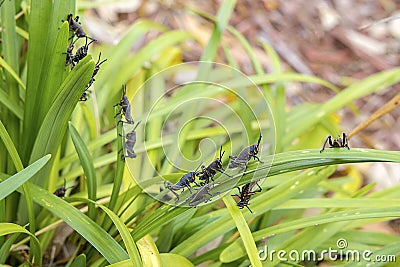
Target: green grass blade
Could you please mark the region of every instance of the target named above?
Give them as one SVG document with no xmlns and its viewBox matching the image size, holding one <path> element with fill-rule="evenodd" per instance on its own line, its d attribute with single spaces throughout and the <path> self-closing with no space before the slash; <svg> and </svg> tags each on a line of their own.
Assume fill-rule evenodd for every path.
<svg viewBox="0 0 400 267">
<path fill-rule="evenodd" d="M 86 256 L 85 254 L 81 254 L 78 256 L 72 261 L 70 266 L 77 267 L 86 267 L 87 265 L 86 260 Z M 69 267 L 68 265 L 67 267 Z"/>
<path fill-rule="evenodd" d="M 102 205 L 98 205 L 109 216 L 114 223 L 118 230 L 123 240 L 129 256 L 132 266 L 142 266 L 142 262 L 139 253 L 138 249 L 127 227 L 124 223 L 116 214 L 106 207 Z"/>
<path fill-rule="evenodd" d="M 1 120 L 0 122 L 0 137 L 12 160 L 17 171 L 19 171 L 23 169 L 23 165 L 21 161 L 20 157 L 16 148 L 15 147 L 13 142 L 2 122 Z"/>
<path fill-rule="evenodd" d="M 10 66 L 1 56 L 0 58 L 0 66 L 4 68 L 15 80 L 23 89 L 26 89 L 26 87 L 24 83 L 22 81 L 18 75 Z"/>
<path fill-rule="evenodd" d="M 59 29 L 62 22 L 67 20 L 67 15 L 70 13 L 74 14 L 75 13 L 75 9 L 76 1 L 74 1 L 54 0 L 53 2 L 51 15 L 50 19 L 49 30 L 50 33 L 47 37 L 47 50 L 51 49 L 56 45 L 54 44 L 58 42 L 55 39 L 59 37 L 52 33 L 55 33 L 59 30 Z M 52 54 L 48 53 L 45 56 L 45 62 L 49 62 L 51 58 Z M 66 47 L 65 46 L 63 51 L 64 53 L 66 49 Z M 68 39 L 71 35 L 72 34 L 68 34 Z"/>
<path fill-rule="evenodd" d="M 147 31 L 153 30 L 164 31 L 165 27 L 161 25 L 148 20 L 139 19 L 134 23 L 121 40 L 115 47 L 111 47 L 112 52 L 105 54 L 109 57 L 106 65 L 102 66 L 102 71 L 104 75 L 99 75 L 99 79 L 95 78 L 99 84 L 107 84 L 109 81 L 109 77 L 115 77 L 118 73 L 120 67 L 121 62 L 124 61 L 132 48 L 132 45 L 144 35 Z"/>
<path fill-rule="evenodd" d="M 43 66 L 43 73 L 47 74 L 40 80 L 39 85 L 42 89 L 42 93 L 41 95 L 39 113 L 37 117 L 37 123 L 40 125 L 47 114 L 56 97 L 61 84 L 63 80 L 64 74 L 67 70 L 68 66 L 65 66 L 65 53 L 67 46 L 69 34 L 69 27 L 67 22 L 64 22 L 61 26 L 61 20 L 58 24 L 60 28 L 57 34 L 54 38 L 56 38 L 55 42 L 52 42 L 53 46 L 48 48 L 48 53 L 46 56 L 47 62 Z M 49 42 L 47 46 L 50 46 Z"/>
<path fill-rule="evenodd" d="M 61 142 L 67 127 L 67 123 L 85 87 L 89 81 L 93 72 L 94 66 L 94 62 L 87 56 L 71 71 L 63 83 L 57 96 L 49 110 L 42 124 L 38 133 L 38 137 L 35 141 L 30 161 L 33 161 L 45 154 L 55 154 Z"/>
<path fill-rule="evenodd" d="M 20 171 L 3 182 L 0 183 L 0 200 L 4 199 L 6 197 L 35 175 L 49 160 L 51 157 L 51 155 L 47 155 L 33 163 L 26 168 Z"/>
<path fill-rule="evenodd" d="M 343 199 L 333 198 L 331 199 L 292 199 L 288 201 L 283 204 L 274 207 L 274 209 L 290 209 L 313 208 L 340 208 L 345 207 L 352 208 L 350 207 L 357 208 L 380 207 L 384 208 L 389 207 L 398 206 L 397 201 L 400 201 L 397 199 L 372 199 L 364 198 L 358 199 L 360 198 Z"/>
<path fill-rule="evenodd" d="M 281 153 L 261 158 L 267 163 L 258 165 L 257 176 L 253 176 L 255 164 L 252 162 L 249 163 L 248 168 L 241 179 L 239 185 L 245 184 L 255 178 L 263 178 L 266 176 L 272 176 L 288 172 L 314 167 L 350 163 L 375 162 L 399 162 L 399 156 L 400 152 L 394 151 L 389 151 L 366 149 L 351 148 L 351 150 L 343 149 L 326 149 L 323 153 L 319 153 L 319 150 L 315 149 L 307 150 L 300 150 Z M 115 161 L 115 157 L 112 155 L 105 156 L 103 165 L 100 161 L 95 161 L 96 168 Z M 66 177 L 71 178 L 82 174 L 82 170 L 72 170 Z M 154 143 L 154 147 L 151 143 L 147 145 L 147 149 L 152 149 L 161 146 L 161 142 Z M 196 131 L 195 131 L 189 135 L 190 139 L 195 137 L 199 138 L 204 133 L 202 132 L 198 137 Z M 141 152 L 145 149 L 140 143 L 137 148 L 137 152 Z M 168 142 L 169 138 L 164 138 L 163 145 L 172 143 L 172 139 Z M 268 164 L 273 160 L 272 167 Z M 229 188 L 230 183 L 227 183 L 228 186 L 223 186 Z M 236 177 L 233 178 L 231 182 L 235 181 Z"/>
<path fill-rule="evenodd" d="M 21 28 L 17 26 L 16 28 L 16 32 L 23 38 L 28 41 L 29 40 L 29 36 L 28 32 Z"/>
<path fill-rule="evenodd" d="M 163 34 L 156 39 L 151 41 L 144 47 L 137 52 L 133 57 L 133 61 L 129 58 L 125 59 L 124 61 L 129 64 L 125 66 L 125 68 L 119 70 L 117 78 L 120 78 L 114 80 L 112 88 L 120 88 L 121 84 L 125 81 L 129 79 L 144 63 L 152 58 L 156 52 L 158 53 L 165 49 L 166 49 L 183 41 L 188 40 L 194 38 L 190 33 L 182 31 L 171 31 Z"/>
<path fill-rule="evenodd" d="M 117 154 L 115 175 L 113 183 L 113 187 L 111 197 L 108 208 L 114 211 L 115 206 L 117 202 L 122 182 L 125 165 L 125 162 L 120 153 Z M 121 150 L 122 156 L 124 152 L 123 147 L 123 136 L 122 138 L 123 132 L 123 124 L 117 122 L 120 120 L 120 116 L 117 116 L 115 119 L 117 133 L 116 134 L 117 142 L 117 146 L 118 152 Z M 115 113 L 117 113 L 119 109 L 119 107 L 115 107 Z"/>
<path fill-rule="evenodd" d="M 15 30 L 16 24 L 14 16 L 15 12 L 15 1 L 9 1 L 4 4 L 0 10 L 1 11 L 2 41 L 2 52 L 5 62 L 7 62 L 10 68 L 18 75 L 20 67 L 19 66 L 19 59 L 20 51 L 19 53 L 20 44 Z M 8 133 L 13 141 L 16 148 L 19 149 L 20 143 L 18 142 L 20 138 L 20 127 L 21 121 L 14 115 L 12 113 L 3 111 L 4 116 L 7 116 L 7 120 L 4 120 Z M 8 94 L 8 98 L 19 106 L 19 87 L 16 81 L 9 72 L 5 71 L 4 75 L 6 79 L 6 88 Z M 11 173 L 15 170 L 13 164 L 8 164 L 7 171 Z"/>
<path fill-rule="evenodd" d="M 291 82 L 289 81 L 298 82 L 305 82 L 318 84 L 328 88 L 334 91 L 340 90 L 336 86 L 326 81 L 314 76 L 305 75 L 301 74 L 293 73 L 278 73 L 274 74 L 262 74 L 252 75 L 248 76 L 250 80 L 256 84 L 263 85 L 261 84 L 266 84 L 282 82 Z M 243 86 L 247 86 L 251 85 L 247 80 L 243 79 L 239 79 L 237 80 L 233 80 L 232 83 L 227 85 L 231 87 L 235 88 Z"/>
<path fill-rule="evenodd" d="M 172 207 L 166 204 L 165 204 L 158 208 L 152 213 L 147 216 L 137 224 L 137 226 L 132 230 L 131 234 L 135 240 L 139 240 L 147 234 L 168 222 L 177 218 L 181 214 L 188 210 L 188 208 L 180 208 Z"/>
<path fill-rule="evenodd" d="M 63 220 L 80 234 L 87 240 L 107 259 L 109 263 L 114 263 L 122 261 L 128 258 L 128 256 L 124 250 L 116 243 L 114 239 L 94 222 L 68 203 L 56 197 L 52 194 L 33 184 L 29 184 L 29 188 L 31 189 L 33 198 L 35 202 L 44 207 Z M 144 218 L 146 219 L 139 224 L 144 227 L 145 231 L 140 227 L 135 227 L 134 230 L 139 229 L 137 239 L 141 238 L 149 232 L 157 228 L 163 224 L 175 218 L 178 214 L 183 212 L 187 209 L 173 209 L 179 213 L 173 212 L 168 212 L 168 210 L 162 210 L 162 214 L 167 214 L 166 218 L 160 218 L 159 214 L 152 214 Z M 163 206 L 169 209 L 173 207 L 166 205 Z M 150 223 L 155 221 L 157 222 L 153 225 Z"/>
<path fill-rule="evenodd" d="M 228 25 L 230 17 L 233 11 L 237 1 L 228 0 L 224 1 L 218 11 L 214 28 L 209 41 L 206 46 L 201 57 L 200 61 L 213 61 L 215 58 L 221 39 L 222 33 Z"/>
<path fill-rule="evenodd" d="M 254 217 L 267 211 L 291 198 L 297 196 L 299 192 L 303 191 L 325 178 L 332 173 L 334 169 L 333 167 L 321 169 L 317 174 L 315 170 L 313 170 L 300 174 L 280 186 L 274 188 L 274 191 L 271 190 L 265 193 L 259 194 L 260 198 L 256 195 L 251 201 L 251 206 L 254 212 L 253 214 L 246 210 L 244 212 L 246 218 Z M 208 226 L 208 231 L 200 231 L 195 233 L 170 251 L 172 253 L 176 253 L 184 256 L 188 256 L 195 252 L 198 249 L 219 236 L 233 229 L 236 226 L 228 215 L 226 210 L 225 210 L 219 214 L 219 218 L 211 222 Z M 297 183 L 296 188 L 290 189 L 293 183 Z M 229 260 L 233 255 L 224 257 Z M 264 197 L 268 192 L 269 196 L 265 198 Z M 279 196 L 285 193 L 284 198 Z"/>
<path fill-rule="evenodd" d="M 143 262 L 143 266 L 153 266 L 157 267 L 157 266 L 161 267 L 160 256 L 157 248 L 151 236 L 149 234 L 137 241 L 138 248 L 142 257 Z"/>
<path fill-rule="evenodd" d="M 124 260 L 126 261 L 122 261 L 112 264 L 105 266 L 107 267 L 131 267 L 132 265 L 132 264 L 131 260 Z"/>
<path fill-rule="evenodd" d="M 312 170 L 300 174 L 293 177 L 289 180 L 277 187 L 264 193 L 256 194 L 251 200 L 251 207 L 254 213 L 244 210 L 243 212 L 246 218 L 254 217 L 270 210 L 274 207 L 296 196 L 301 192 L 329 176 L 333 172 L 335 168 L 331 167 L 321 169 L 319 172 Z M 234 228 L 235 224 L 229 217 L 226 210 L 225 210 L 219 214 L 219 218 L 211 222 L 208 226 L 207 231 L 199 231 L 193 234 L 188 238 L 173 249 L 170 252 L 175 253 L 185 256 L 189 256 L 198 249 L 212 240 Z M 230 260 L 234 255 L 229 252 L 225 252 L 225 254 L 221 254 L 220 259 L 222 261 Z M 297 185 L 293 188 L 292 188 L 293 184 Z"/>
<path fill-rule="evenodd" d="M 11 112 L 20 120 L 22 120 L 23 116 L 23 112 L 24 112 L 21 106 L 19 106 L 18 102 L 14 101 L 11 99 L 10 99 L 8 95 L 5 91 L 1 90 L 0 91 L 0 103 L 3 105 Z M 1 62 L 1 58 L 0 56 L 0 60 Z"/>
<path fill-rule="evenodd" d="M 19 238 L 20 237 L 20 233 L 16 233 L 12 235 L 2 244 L 0 251 L 0 264 L 4 264 L 6 260 L 7 259 L 12 246 Z"/>
<path fill-rule="evenodd" d="M 27 59 L 28 64 L 27 71 L 27 77 L 25 107 L 23 130 L 23 135 L 26 137 L 22 139 L 22 151 L 21 155 L 24 163 L 28 163 L 32 146 L 36 137 L 37 131 L 36 133 L 37 126 L 36 117 L 40 108 L 40 101 L 42 94 L 42 88 L 39 87 L 39 83 L 42 75 L 42 67 L 44 63 L 44 56 L 47 51 L 45 50 L 50 20 L 52 1 L 46 0 L 41 1 L 33 1 L 31 2 L 29 18 L 29 37 Z"/>
<path fill-rule="evenodd" d="M 282 71 L 282 66 L 281 61 L 278 54 L 273 48 L 272 46 L 259 38 L 262 45 L 265 51 L 268 55 L 271 62 L 271 66 L 273 74 L 274 73 L 281 73 Z"/>
<path fill-rule="evenodd" d="M 256 246 L 250 230 L 247 223 L 232 197 L 228 196 L 223 198 L 223 200 L 232 217 L 239 232 L 240 236 L 243 241 L 244 246 L 252 266 L 262 266 L 261 262 L 258 256 L 258 250 Z"/>
<path fill-rule="evenodd" d="M 181 255 L 169 253 L 160 253 L 160 259 L 163 267 L 164 266 L 170 266 L 189 267 L 194 267 L 194 266 L 189 260 L 184 257 L 181 256 Z"/>
<path fill-rule="evenodd" d="M 102 228 L 79 210 L 72 206 L 72 205 L 57 197 L 51 193 L 31 183 L 29 185 L 34 201 L 61 219 L 71 227 L 96 248 L 98 252 L 104 256 L 109 263 L 113 263 L 128 259 L 128 255 L 120 245 Z"/>
<path fill-rule="evenodd" d="M 19 92 L 18 87 L 15 83 L 15 81 L 20 81 L 18 76 L 19 66 L 19 49 L 20 44 L 18 43 L 19 39 L 17 38 L 16 29 L 15 14 L 14 9 L 15 11 L 14 1 L 8 1 L 7 3 L 3 3 L 4 5 L 1 9 L 2 38 L 2 52 L 4 56 L 4 61 L 2 60 L 3 63 L 7 62 L 4 67 L 7 67 L 6 78 L 9 89 L 10 96 L 12 100 L 18 102 L 19 98 Z M 8 74 L 12 75 L 13 79 L 10 78 Z M 25 88 L 23 84 L 23 88 Z M 12 70 L 12 72 L 9 71 Z"/>
<path fill-rule="evenodd" d="M 210 39 L 207 44 L 202 54 L 200 61 L 207 61 L 211 62 L 214 60 L 220 44 L 223 31 L 224 31 L 228 24 L 230 16 L 235 6 L 236 1 L 228 0 L 229 1 L 224 1 L 218 11 L 217 17 Z M 196 80 L 200 80 L 205 81 L 209 80 L 211 65 L 209 64 L 201 64 L 198 71 L 196 75 Z M 180 138 L 178 138 L 178 134 L 176 134 L 176 140 L 179 140 L 178 147 L 183 147 L 187 139 L 187 135 L 190 131 L 192 127 L 190 124 L 186 126 L 184 131 L 179 132 Z M 197 108 L 194 104 L 186 111 L 180 120 L 180 125 L 183 125 L 183 123 L 190 120 L 196 112 Z M 161 169 L 161 173 L 167 173 L 172 171 L 174 167 L 173 165 L 166 161 L 165 161 Z M 179 154 L 179 150 L 172 150 L 169 157 L 173 161 L 177 161 Z M 204 85 L 196 85 L 199 87 L 204 87 Z"/>
<path fill-rule="evenodd" d="M 42 266 L 42 254 L 39 241 L 38 240 L 35 235 L 31 233 L 24 228 L 18 225 L 10 223 L 0 223 L 0 236 L 6 235 L 14 233 L 23 233 L 29 235 L 31 238 L 31 242 L 30 251 L 32 255 L 34 264 L 40 266 Z"/>
<path fill-rule="evenodd" d="M 22 171 L 23 167 L 23 165 L 16 149 L 9 135 L 2 122 L 0 120 L 0 136 L 14 164 L 16 170 L 18 171 Z M 28 214 L 28 216 L 30 224 L 29 226 L 32 233 L 35 231 L 36 223 L 35 225 L 35 220 L 33 204 L 32 199 L 30 195 L 29 188 L 28 189 L 24 183 L 25 182 L 21 182 L 24 193 L 25 200 L 27 211 L 26 209 L 26 214 Z M 7 190 L 12 188 L 6 186 L 2 187 Z M 30 175 L 28 179 L 32 178 Z M 14 172 L 12 169 L 12 173 Z"/>
<path fill-rule="evenodd" d="M 71 138 L 74 144 L 76 150 L 80 159 L 80 162 L 85 174 L 88 194 L 88 198 L 93 201 L 96 201 L 97 197 L 96 198 L 97 184 L 97 179 L 95 170 L 92 158 L 89 152 L 85 143 L 73 125 L 69 122 L 69 130 Z M 95 206 L 93 203 L 89 203 L 89 207 L 88 214 L 90 218 L 94 220 L 96 215 L 95 212 Z"/>
</svg>

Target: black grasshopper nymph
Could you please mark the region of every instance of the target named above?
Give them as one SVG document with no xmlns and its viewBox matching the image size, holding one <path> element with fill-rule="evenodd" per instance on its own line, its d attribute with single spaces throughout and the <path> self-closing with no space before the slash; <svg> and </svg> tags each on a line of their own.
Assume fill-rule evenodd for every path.
<svg viewBox="0 0 400 267">
<path fill-rule="evenodd" d="M 214 181 L 213 178 L 215 175 L 217 171 L 226 175 L 229 177 L 233 177 L 232 176 L 224 172 L 226 170 L 223 168 L 222 161 L 222 156 L 224 155 L 225 151 L 222 152 L 222 145 L 220 148 L 219 158 L 218 158 L 206 167 L 203 165 L 201 166 L 202 170 L 199 174 L 199 180 L 205 181 L 200 183 L 200 185 L 208 184 L 210 180 Z"/>
<path fill-rule="evenodd" d="M 135 124 L 130 112 L 131 108 L 131 107 L 130 103 L 126 95 L 126 87 L 124 84 L 123 88 L 123 92 L 122 97 L 119 103 L 117 103 L 113 106 L 121 106 L 121 108 L 119 112 L 115 115 L 115 117 L 122 113 L 127 121 L 125 123 L 131 124 Z M 120 120 L 120 122 L 125 122 L 121 120 Z"/>
<path fill-rule="evenodd" d="M 189 191 L 192 195 L 191 186 L 190 184 L 193 183 L 197 186 L 199 186 L 195 181 L 195 179 L 198 174 L 197 169 L 203 164 L 201 164 L 195 169 L 197 170 L 193 171 L 187 173 L 183 175 L 179 181 L 175 184 L 169 184 L 165 186 L 177 197 L 176 202 L 179 201 L 179 196 L 175 191 L 182 189 L 182 193 L 186 187 Z"/>
<path fill-rule="evenodd" d="M 63 198 L 65 195 L 67 189 L 68 191 L 68 189 L 73 187 L 74 186 L 67 188 L 66 187 L 66 181 L 64 177 L 64 185 L 61 187 L 56 189 L 53 194 L 57 196 L 58 197 L 59 197 Z"/>
<path fill-rule="evenodd" d="M 212 199 L 210 198 L 216 195 L 220 194 L 220 192 L 212 193 L 210 193 L 210 190 L 215 187 L 216 182 L 212 182 L 212 183 L 203 184 L 200 188 L 195 188 L 196 192 L 191 195 L 187 198 L 185 202 L 190 206 L 195 207 L 200 204 L 202 203 L 206 203 Z"/>
<path fill-rule="evenodd" d="M 349 151 L 350 148 L 349 148 L 347 135 L 343 132 L 342 135 L 342 139 L 339 134 L 338 138 L 334 139 L 333 140 L 332 136 L 328 136 L 325 141 L 321 150 L 320 151 L 321 154 L 323 150 L 324 151 L 326 145 L 329 143 L 329 148 L 336 148 L 347 147 Z"/>
<path fill-rule="evenodd" d="M 257 160 L 261 163 L 263 163 L 257 155 L 259 152 L 260 140 L 261 142 L 262 135 L 260 134 L 257 144 L 254 144 L 244 148 L 237 156 L 229 156 L 230 160 L 231 158 L 230 164 L 228 168 L 235 168 L 239 167 L 243 170 L 245 170 L 249 160 L 253 157 L 253 158 Z"/>
<path fill-rule="evenodd" d="M 67 65 L 71 64 L 71 69 L 75 66 L 74 57 L 73 53 L 74 45 L 73 43 L 70 43 L 67 48 L 67 51 L 62 54 L 66 54 L 66 59 L 65 66 L 69 66 Z"/>
<path fill-rule="evenodd" d="M 69 25 L 70 30 L 73 32 L 72 39 L 75 35 L 76 36 L 79 38 L 86 37 L 92 40 L 96 40 L 92 38 L 88 36 L 87 36 L 82 27 L 79 21 L 79 16 L 76 16 L 74 19 L 72 14 L 68 14 L 67 16 L 67 20 Z"/>
<path fill-rule="evenodd" d="M 90 81 L 88 86 L 87 87 L 87 88 L 91 86 L 90 85 L 96 80 L 94 78 L 97 74 L 100 69 L 100 65 L 104 63 L 108 59 L 104 59 L 104 60 L 100 62 L 101 57 L 101 53 L 100 51 L 97 63 L 96 62 L 95 67 Z"/>
<path fill-rule="evenodd" d="M 129 132 L 124 136 L 122 137 L 125 137 L 125 142 L 124 146 L 125 150 L 124 157 L 127 158 L 136 158 L 137 155 L 136 154 L 133 149 L 136 143 L 136 129 L 141 122 L 142 121 L 139 121 L 134 128 L 134 129 Z"/>
<path fill-rule="evenodd" d="M 253 181 L 255 182 L 246 183 L 248 184 L 243 185 L 241 189 L 238 187 L 239 194 L 240 195 L 236 194 L 230 196 L 235 196 L 239 197 L 239 201 L 237 202 L 237 206 L 241 209 L 243 209 L 245 206 L 252 214 L 252 210 L 249 207 L 249 203 L 251 196 L 258 192 L 261 192 L 262 190 L 260 186 L 258 185 L 257 181 Z M 251 191 L 256 184 L 258 187 L 258 189 L 254 191 Z"/>
<path fill-rule="evenodd" d="M 93 84 L 95 80 L 94 78 L 97 74 L 100 68 L 100 65 L 106 61 L 108 59 L 104 59 L 104 60 L 100 62 L 101 57 L 101 53 L 100 51 L 99 56 L 97 63 L 95 65 L 93 73 L 91 78 L 86 86 L 84 91 L 81 96 L 80 101 L 86 101 L 87 99 L 88 91 L 91 92 L 87 89 L 89 89 L 92 84 Z"/>
<path fill-rule="evenodd" d="M 77 51 L 73 57 L 73 61 L 77 63 L 85 57 L 87 56 L 88 52 L 89 45 L 95 41 L 93 40 L 88 43 L 87 44 L 87 40 L 88 38 L 86 36 L 86 40 L 85 45 L 82 46 L 77 49 Z"/>
</svg>

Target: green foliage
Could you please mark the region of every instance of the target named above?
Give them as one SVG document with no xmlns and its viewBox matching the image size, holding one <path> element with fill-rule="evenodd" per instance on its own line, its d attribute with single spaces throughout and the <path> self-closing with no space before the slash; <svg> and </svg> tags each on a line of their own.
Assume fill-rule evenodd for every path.
<svg viewBox="0 0 400 267">
<path fill-rule="evenodd" d="M 170 31 L 161 25 L 147 20 L 137 20 L 125 34 L 119 43 L 113 46 L 91 46 L 88 55 L 71 70 L 65 63 L 65 52 L 71 37 L 66 16 L 75 11 L 75 1 L 30 1 L 29 8 L 21 9 L 21 1 L 5 0 L 0 9 L 2 31 L 1 56 L 0 124 L 0 264 L 23 264 L 15 255 L 16 248 L 26 244 L 30 248 L 29 261 L 39 267 L 42 263 L 42 255 L 51 254 L 51 240 L 57 238 L 54 229 L 62 223 L 68 224 L 75 232 L 66 240 L 77 247 L 69 262 L 69 266 L 172 266 L 192 266 L 207 262 L 213 266 L 275 266 L 281 263 L 277 259 L 261 262 L 257 254 L 266 242 L 271 250 L 313 250 L 320 252 L 342 239 L 349 241 L 349 248 L 373 251 L 374 255 L 399 255 L 400 238 L 388 234 L 367 232 L 359 227 L 400 217 L 398 186 L 370 193 L 374 185 L 361 186 L 358 169 L 349 163 L 378 162 L 400 162 L 400 152 L 355 148 L 338 148 L 319 151 L 327 134 L 338 135 L 340 127 L 334 118 L 343 107 L 362 97 L 384 90 L 400 80 L 400 69 L 396 68 L 372 75 L 341 90 L 328 82 L 315 77 L 283 71 L 277 53 L 267 43 L 261 43 L 273 66 L 273 73 L 266 73 L 247 40 L 228 23 L 237 2 L 224 0 L 216 17 L 191 9 L 195 13 L 213 22 L 210 38 L 200 59 L 208 62 L 180 64 L 185 42 L 197 38 L 185 31 Z M 192 171 L 201 163 L 207 165 L 217 157 L 220 144 L 226 152 L 223 158 L 224 167 L 228 164 L 228 155 L 237 155 L 243 148 L 255 142 L 261 132 L 263 136 L 260 156 L 263 162 L 250 161 L 244 173 L 228 170 L 233 179 L 217 174 L 214 179 L 219 183 L 212 189 L 224 199 L 193 207 L 170 205 L 161 201 L 175 196 L 165 189 L 163 179 L 175 184 L 187 171 Z M 286 85 L 290 82 L 315 83 L 338 93 L 326 103 L 304 103 L 292 108 L 286 107 Z M 126 83 L 133 117 L 138 124 L 135 151 L 138 156 L 133 159 L 121 157 L 126 133 L 132 130 L 131 125 L 117 123 L 123 116 L 114 117 L 120 107 L 112 108 L 121 96 L 121 85 Z M 254 68 L 254 73 L 247 76 L 242 74 L 222 37 L 229 33 L 242 45 Z M 259 179 L 263 190 L 251 197 L 250 205 L 254 213 L 239 209 L 230 195 L 237 193 L 236 187 Z M 90 80 L 100 51 L 106 61 L 98 72 L 88 102 L 77 101 Z M 158 35 L 133 54 L 131 50 L 150 30 Z M 171 89 L 171 81 L 179 78 L 183 72 L 197 78 Z M 68 190 L 65 198 L 59 198 L 52 193 L 63 184 L 65 178 Z M 214 63 L 219 52 L 224 52 L 229 65 Z M 198 250 L 216 240 L 215 248 L 199 255 Z M 186 189 L 180 196 L 182 203 L 191 193 Z M 345 165 L 345 173 L 336 171 L 338 165 Z M 304 215 L 311 208 L 316 212 L 311 216 Z M 295 266 L 303 262 L 289 262 Z"/>
</svg>

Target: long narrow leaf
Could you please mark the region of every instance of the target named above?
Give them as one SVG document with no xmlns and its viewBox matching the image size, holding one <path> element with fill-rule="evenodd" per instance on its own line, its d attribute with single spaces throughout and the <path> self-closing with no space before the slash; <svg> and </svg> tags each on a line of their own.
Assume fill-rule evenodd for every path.
<svg viewBox="0 0 400 267">
<path fill-rule="evenodd" d="M 12 193 L 19 187 L 24 183 L 34 176 L 49 160 L 51 157 L 51 155 L 47 155 L 42 158 L 38 160 L 16 174 L 10 177 L 6 180 L 5 181 L 0 183 L 0 200 L 4 199 L 7 196 Z"/>
<path fill-rule="evenodd" d="M 18 171 L 23 169 L 23 165 L 20 158 L 18 153 L 7 131 L 2 122 L 1 120 L 0 123 L 0 137 L 10 156 L 13 162 L 15 167 Z"/>
<path fill-rule="evenodd" d="M 85 174 L 88 191 L 88 198 L 93 201 L 96 201 L 97 181 L 96 173 L 93 164 L 92 158 L 87 148 L 85 143 L 82 139 L 78 132 L 70 122 L 69 125 L 69 131 L 76 150 L 80 159 L 81 164 Z M 89 209 L 88 213 L 90 218 L 94 220 L 95 218 L 95 208 L 93 203 L 89 203 Z"/>
<path fill-rule="evenodd" d="M 42 206 L 61 219 L 70 226 L 97 249 L 106 259 L 109 263 L 113 263 L 128 259 L 128 255 L 120 245 L 103 229 L 96 223 L 80 211 L 68 203 L 49 192 L 31 183 L 29 186 L 31 190 L 32 196 L 35 202 Z"/>
<path fill-rule="evenodd" d="M 52 1 L 32 1 L 30 8 L 29 27 L 29 35 L 30 39 L 28 43 L 28 52 L 27 57 L 28 63 L 27 74 L 26 95 L 23 130 L 23 135 L 26 137 L 22 139 L 22 159 L 24 163 L 28 163 L 32 146 L 36 136 L 37 123 L 35 119 L 38 114 L 40 107 L 39 103 L 42 95 L 42 88 L 39 87 L 39 83 L 42 76 L 47 74 L 42 72 L 42 67 L 44 63 L 44 55 L 47 51 L 45 50 L 47 38 L 50 19 Z"/>
<path fill-rule="evenodd" d="M 22 120 L 23 116 L 23 111 L 22 107 L 18 105 L 18 102 L 16 102 L 10 99 L 7 94 L 2 90 L 0 90 L 0 103 L 3 105 L 19 119 Z M 0 56 L 0 60 L 1 62 L 1 58 Z"/>
<path fill-rule="evenodd" d="M 42 255 L 39 241 L 38 240 L 34 235 L 22 227 L 18 225 L 10 223 L 0 223 L 0 236 L 1 236 L 14 233 L 23 233 L 29 235 L 31 238 L 31 245 L 30 249 L 32 254 L 33 254 L 33 262 L 39 266 L 42 266 Z"/>
<path fill-rule="evenodd" d="M 232 217 L 239 232 L 241 237 L 248 256 L 252 266 L 262 266 L 262 265 L 258 256 L 258 251 L 253 238 L 252 237 L 251 232 L 241 212 L 232 198 L 229 196 L 224 198 L 223 197 L 224 202 Z"/>
<path fill-rule="evenodd" d="M 23 89 L 26 89 L 26 87 L 25 85 L 20 78 L 15 72 L 4 59 L 0 57 L 0 66 L 2 66 L 5 70 L 9 71 L 8 72 L 15 80 Z"/>
<path fill-rule="evenodd" d="M 66 79 L 61 86 L 60 91 L 51 107 L 50 108 L 41 126 L 33 148 L 30 161 L 33 161 L 45 154 L 55 154 L 66 130 L 68 121 L 77 102 L 92 75 L 94 67 L 94 62 L 87 56 L 71 71 Z M 39 184 L 44 184 L 43 181 Z"/>
<path fill-rule="evenodd" d="M 141 266 L 142 264 L 138 249 L 127 227 L 119 217 L 109 209 L 103 205 L 99 205 L 100 208 L 104 210 L 114 223 L 120 233 L 123 240 L 129 256 L 131 261 L 132 266 Z"/>
</svg>

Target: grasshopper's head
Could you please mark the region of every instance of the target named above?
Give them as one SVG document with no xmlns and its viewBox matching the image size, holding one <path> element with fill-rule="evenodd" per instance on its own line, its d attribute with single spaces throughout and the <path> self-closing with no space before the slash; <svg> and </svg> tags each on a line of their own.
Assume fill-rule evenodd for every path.
<svg viewBox="0 0 400 267">
<path fill-rule="evenodd" d="M 259 149 L 260 143 L 262 137 L 261 132 L 257 143 L 258 144 L 251 145 L 250 148 L 250 153 L 253 155 L 255 155 L 259 153 Z"/>
<path fill-rule="evenodd" d="M 73 19 L 73 15 L 71 13 L 67 15 L 67 20 L 71 25 L 71 23 Z"/>
</svg>

